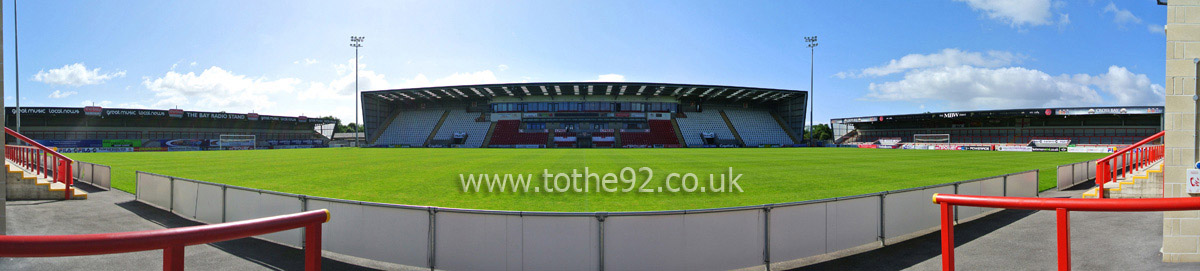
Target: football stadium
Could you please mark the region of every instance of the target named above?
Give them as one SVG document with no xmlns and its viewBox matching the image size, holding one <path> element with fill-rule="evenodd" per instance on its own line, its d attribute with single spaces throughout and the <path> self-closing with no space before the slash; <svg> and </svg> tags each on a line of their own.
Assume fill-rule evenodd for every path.
<svg viewBox="0 0 1200 271">
<path fill-rule="evenodd" d="M 642 83 L 540 83 L 460 86 L 370 91 L 363 93 L 364 125 L 367 129 L 368 144 L 373 146 L 410 147 L 598 148 L 790 146 L 798 144 L 802 135 L 805 118 L 807 92 L 802 91 L 724 86 Z"/>
<path fill-rule="evenodd" d="M 1143 74 L 1085 74 L 1054 76 L 1035 70 L 1036 80 L 991 85 L 984 75 L 953 86 L 952 95 L 977 95 L 985 104 L 945 102 L 929 112 L 895 95 L 896 90 L 937 73 L 961 69 L 1012 75 L 1030 70 L 1011 66 L 1034 59 L 1022 53 L 957 51 L 900 57 L 880 66 L 826 75 L 841 80 L 873 80 L 860 90 L 829 89 L 838 98 L 814 117 L 814 89 L 754 77 L 662 83 L 624 81 L 624 77 L 600 76 L 598 80 L 497 80 L 510 66 L 427 81 L 424 74 L 392 80 L 357 63 L 363 36 L 351 36 L 356 58 L 346 64 L 331 64 L 339 79 L 324 82 L 234 74 L 217 66 L 193 73 L 201 64 L 179 59 L 163 77 L 134 79 L 159 103 L 92 102 L 20 104 L 21 96 L 3 100 L 6 168 L 0 218 L 0 270 L 693 270 L 1195 270 L 1200 259 L 1200 142 L 1197 138 L 1199 52 L 1189 47 L 1200 42 L 1200 3 L 1162 0 L 1168 11 L 1166 87 L 1154 84 Z M 105 74 L 80 63 L 15 79 L 67 88 L 34 92 L 55 102 L 140 71 L 132 68 Z M 390 55 L 383 60 L 402 67 L 452 65 L 460 58 L 406 60 Z M 303 57 L 286 68 L 269 68 L 302 74 L 320 61 Z M 1139 87 L 1160 95 L 1141 100 L 1119 92 Z M 1100 14 L 1122 23 L 1122 10 L 1110 3 Z M 1007 19 L 1005 27 L 1030 28 L 1046 24 Z M 980 20 L 1006 15 L 971 2 L 971 11 L 992 12 Z M 336 117 L 309 117 L 285 112 L 334 112 Z M 850 62 L 879 57 L 863 53 L 836 60 Z M 1001 103 L 993 93 L 1011 94 L 1019 102 Z M 354 101 L 353 123 L 340 114 Z M 688 63 L 654 68 L 686 71 Z M 748 69 L 779 69 L 758 58 L 766 68 L 730 65 Z M 1029 86 L 1050 81 L 1064 89 Z M 816 36 L 804 39 L 815 48 Z"/>
<path fill-rule="evenodd" d="M 16 107 L 6 107 L 6 127 L 18 127 L 16 120 L 21 119 L 20 132 L 46 146 L 54 147 L 61 153 L 102 152 L 231 150 L 260 149 L 307 148 L 327 146 L 332 131 L 322 131 L 323 124 L 331 124 L 335 120 L 290 116 L 260 115 L 256 113 L 236 114 L 221 112 L 196 112 L 179 109 L 163 110 L 102 108 L 96 105 L 80 108 L 44 107 L 20 107 L 20 119 Z"/>
<path fill-rule="evenodd" d="M 1077 147 L 1074 151 L 1085 152 L 1084 147 L 1112 148 L 1133 144 L 1163 130 L 1163 107 L 1113 107 L 1049 108 L 948 112 L 832 119 L 831 124 L 836 144 L 862 145 L 870 143 L 883 148 L 906 148 L 933 149 L 954 147 L 959 148 L 975 145 L 974 149 L 1025 151 L 1068 151 L 1067 147 Z M 1095 152 L 1112 152 L 1099 149 Z"/>
</svg>

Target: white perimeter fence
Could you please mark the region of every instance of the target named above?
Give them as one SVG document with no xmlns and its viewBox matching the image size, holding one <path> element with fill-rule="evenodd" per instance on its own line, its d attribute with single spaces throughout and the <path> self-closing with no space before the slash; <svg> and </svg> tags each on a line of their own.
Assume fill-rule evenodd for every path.
<svg viewBox="0 0 1200 271">
<path fill-rule="evenodd" d="M 87 183 L 99 188 L 106 190 L 111 190 L 111 169 L 109 166 L 84 162 L 78 161 L 74 161 L 72 166 L 73 176 L 76 182 L 80 182 Z"/>
<path fill-rule="evenodd" d="M 1057 190 L 1063 190 L 1081 183 L 1094 180 L 1096 176 L 1096 159 L 1091 161 L 1087 161 L 1057 166 L 1056 187 Z M 1118 166 L 1122 163 L 1118 162 Z"/>
<path fill-rule="evenodd" d="M 939 209 L 931 200 L 932 193 L 999 196 L 1036 197 L 1038 192 L 1038 172 L 1033 170 L 999 176 L 931 186 L 854 196 L 798 202 L 714 209 L 642 212 L 598 212 L 586 213 L 495 211 L 387 204 L 314 197 L 211 183 L 142 172 L 137 172 L 137 200 L 199 222 L 220 223 L 327 208 L 333 219 L 322 227 L 322 242 L 325 250 L 346 255 L 415 267 L 448 270 L 689 270 L 776 269 L 797 267 L 872 249 L 938 231 Z M 303 234 L 299 229 L 265 235 L 259 238 L 298 247 L 302 246 Z M 1000 209 L 957 206 L 956 220 L 965 221 L 984 216 Z"/>
</svg>

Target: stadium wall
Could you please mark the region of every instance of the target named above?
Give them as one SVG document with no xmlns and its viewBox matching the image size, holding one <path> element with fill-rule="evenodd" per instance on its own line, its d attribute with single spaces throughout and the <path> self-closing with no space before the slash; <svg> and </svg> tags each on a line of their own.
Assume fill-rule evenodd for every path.
<svg viewBox="0 0 1200 271">
<path fill-rule="evenodd" d="M 322 227 L 322 242 L 326 251 L 350 256 L 413 267 L 450 270 L 676 270 L 782 269 L 798 267 L 870 250 L 937 231 L 938 206 L 929 202 L 933 193 L 999 196 L 1036 197 L 1039 171 L 1033 170 L 992 177 L 909 189 L 845 197 L 798 202 L 712 209 L 639 212 L 533 212 L 477 210 L 375 203 L 299 195 L 192 180 L 138 171 L 136 177 L 136 200 L 198 222 L 219 223 L 327 208 L 333 218 Z M 302 247 L 303 234 L 298 229 L 255 237 L 295 247 Z M 1000 210 L 995 209 L 959 206 L 956 221 L 972 220 Z"/>
<path fill-rule="evenodd" d="M 1186 193 L 1186 170 L 1195 168 L 1196 156 L 1197 113 L 1197 103 L 1193 98 L 1197 93 L 1197 75 L 1200 74 L 1195 61 L 1200 56 L 1200 27 L 1200 1 L 1158 1 L 1167 4 L 1165 79 L 1165 137 L 1166 153 L 1164 159 L 1164 172 L 1165 178 L 1164 197 L 1190 197 L 1198 195 Z M 1164 262 L 1200 262 L 1200 240 L 1197 236 L 1200 232 L 1200 211 L 1163 211 L 1163 241 L 1162 253 Z"/>
</svg>

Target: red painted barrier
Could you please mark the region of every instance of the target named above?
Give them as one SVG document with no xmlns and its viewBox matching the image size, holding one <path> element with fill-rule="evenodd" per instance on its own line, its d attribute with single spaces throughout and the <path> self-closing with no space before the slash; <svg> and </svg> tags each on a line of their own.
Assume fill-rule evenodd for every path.
<svg viewBox="0 0 1200 271">
<path fill-rule="evenodd" d="M 1165 146 L 1142 146 L 1148 143 L 1163 137 L 1166 131 L 1151 136 L 1101 159 L 1097 160 L 1096 172 L 1097 194 L 1097 198 L 1105 198 L 1103 187 L 1105 183 L 1115 181 L 1118 177 L 1122 177 L 1131 172 L 1163 158 L 1165 154 Z M 1122 165 L 1116 165 L 1119 161 Z"/>
<path fill-rule="evenodd" d="M 31 171 L 35 174 L 39 174 L 43 177 L 51 177 L 53 181 L 65 184 L 64 195 L 64 199 L 71 199 L 72 193 L 70 188 L 73 184 L 72 167 L 72 160 L 61 154 L 37 142 L 6 127 L 5 132 L 30 146 L 5 145 L 5 154 L 6 158 L 14 162 Z"/>
<path fill-rule="evenodd" d="M 953 206 L 967 206 L 1012 209 L 1045 210 L 1055 210 L 1057 219 L 1058 265 L 1058 270 L 1071 270 L 1070 256 L 1069 211 L 1125 212 L 1168 211 L 1200 210 L 1200 197 L 1186 198 L 1107 199 L 1036 198 L 981 196 L 945 194 L 933 194 L 933 203 L 939 204 L 941 214 L 942 258 L 943 270 L 954 270 L 954 242 L 953 227 L 954 219 Z"/>
<path fill-rule="evenodd" d="M 163 270 L 183 270 L 184 246 L 217 242 L 271 233 L 305 227 L 305 269 L 317 271 L 321 269 L 321 224 L 329 221 L 330 217 L 328 210 L 311 211 L 263 218 L 217 224 L 144 231 L 94 234 L 27 236 L 0 235 L 0 257 L 51 257 L 111 254 L 163 249 L 164 253 Z"/>
</svg>

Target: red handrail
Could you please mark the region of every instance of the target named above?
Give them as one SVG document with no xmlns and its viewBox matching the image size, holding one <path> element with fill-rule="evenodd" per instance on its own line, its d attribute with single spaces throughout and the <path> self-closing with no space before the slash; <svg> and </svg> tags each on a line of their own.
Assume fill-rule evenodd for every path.
<svg viewBox="0 0 1200 271">
<path fill-rule="evenodd" d="M 4 132 L 31 146 L 27 146 L 5 145 L 5 154 L 6 158 L 32 171 L 35 175 L 40 174 L 44 177 L 50 177 L 55 182 L 59 182 L 64 184 L 64 199 L 71 199 L 73 182 L 72 171 L 72 160 L 61 154 L 9 128 L 5 127 Z"/>
<path fill-rule="evenodd" d="M 966 206 L 1013 209 L 1044 210 L 1055 210 L 1057 219 L 1058 265 L 1059 270 L 1071 270 L 1070 257 L 1069 211 L 1126 212 L 1200 210 L 1200 197 L 1192 198 L 1156 198 L 1134 199 L 1084 199 L 1005 197 L 944 194 L 933 194 L 933 203 L 940 205 L 941 242 L 943 270 L 954 270 L 954 238 L 953 231 L 954 221 L 953 206 Z"/>
<path fill-rule="evenodd" d="M 1162 131 L 1115 152 L 1113 154 L 1097 160 L 1096 172 L 1097 198 L 1104 198 L 1104 184 L 1114 181 L 1118 178 L 1118 174 L 1122 176 L 1147 165 L 1164 157 L 1165 153 L 1165 147 L 1161 145 L 1157 146 L 1142 146 L 1148 143 L 1163 137 L 1166 131 Z M 1121 162 L 1121 165 L 1115 165 L 1116 162 Z"/>
<path fill-rule="evenodd" d="M 111 254 L 163 249 L 164 253 L 163 270 L 183 270 L 184 246 L 218 242 L 305 227 L 305 270 L 321 270 L 321 224 L 329 221 L 330 215 L 325 209 L 226 223 L 144 231 L 94 234 L 26 236 L 0 235 L 0 257 L 54 257 Z"/>
</svg>

